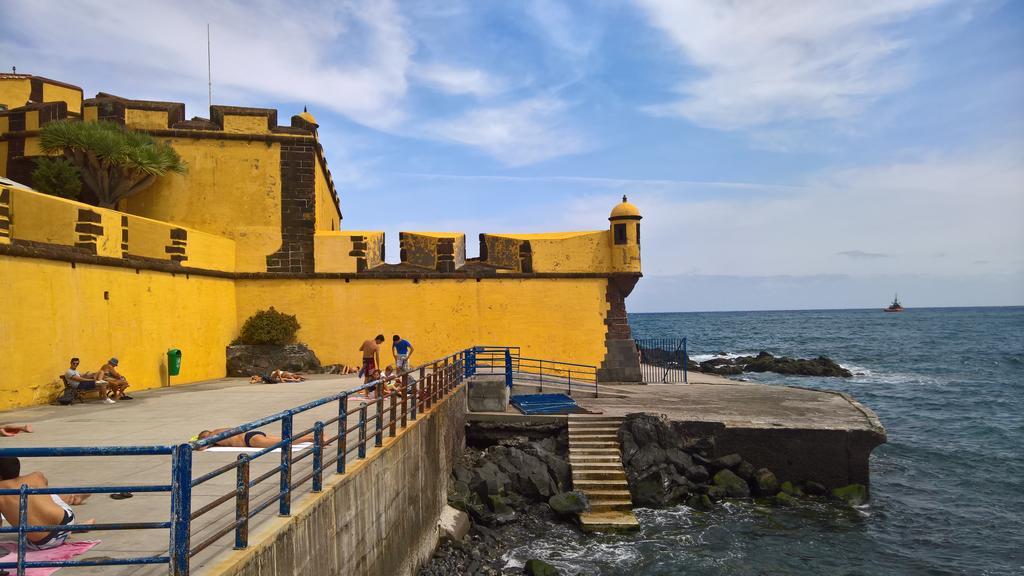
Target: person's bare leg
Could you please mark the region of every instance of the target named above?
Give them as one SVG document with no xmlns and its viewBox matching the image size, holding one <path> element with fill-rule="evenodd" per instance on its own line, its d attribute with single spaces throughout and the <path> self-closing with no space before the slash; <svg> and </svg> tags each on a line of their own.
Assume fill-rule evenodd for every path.
<svg viewBox="0 0 1024 576">
<path fill-rule="evenodd" d="M 267 448 L 278 444 L 282 441 L 282 437 L 278 436 L 262 436 L 258 435 L 252 437 L 250 441 L 250 446 L 258 448 Z M 297 438 L 293 438 L 292 443 L 312 443 L 314 440 L 314 436 L 310 434 Z"/>
<path fill-rule="evenodd" d="M 54 502 L 50 495 L 29 495 L 28 500 L 27 521 L 29 525 L 60 525 L 64 518 L 64 509 Z M 0 513 L 14 524 L 20 521 L 19 495 L 0 496 Z M 0 488 L 9 489 L 19 489 L 23 483 L 35 488 L 43 486 L 33 486 L 34 479 L 29 475 L 8 480 L 0 481 Z M 27 536 L 29 540 L 36 542 L 45 538 L 49 532 L 29 532 Z"/>
</svg>

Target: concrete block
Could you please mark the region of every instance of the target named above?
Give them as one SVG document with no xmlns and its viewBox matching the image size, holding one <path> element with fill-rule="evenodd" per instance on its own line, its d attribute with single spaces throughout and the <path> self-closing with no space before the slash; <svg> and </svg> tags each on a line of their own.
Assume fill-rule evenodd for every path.
<svg viewBox="0 0 1024 576">
<path fill-rule="evenodd" d="M 460 541 L 465 537 L 470 528 L 470 520 L 468 514 L 450 506 L 446 505 L 442 511 L 438 523 L 439 535 L 442 540 Z"/>
<path fill-rule="evenodd" d="M 504 375 L 481 375 L 475 376 L 468 380 L 468 407 L 470 412 L 505 412 L 509 404 L 510 392 L 505 383 Z"/>
</svg>

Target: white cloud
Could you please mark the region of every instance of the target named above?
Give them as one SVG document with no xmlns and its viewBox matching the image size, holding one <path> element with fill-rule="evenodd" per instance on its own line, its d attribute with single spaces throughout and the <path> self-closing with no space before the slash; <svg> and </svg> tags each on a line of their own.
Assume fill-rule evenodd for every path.
<svg viewBox="0 0 1024 576">
<path fill-rule="evenodd" d="M 140 3 L 121 0 L 103 0 L 66 5 L 49 2 L 4 2 L 5 16 L 23 38 L 11 38 L 0 46 L 25 71 L 83 84 L 88 95 L 96 91 L 118 92 L 127 97 L 169 99 L 171 93 L 192 103 L 201 102 L 201 108 L 190 107 L 188 114 L 205 115 L 207 59 L 206 23 L 212 26 L 214 103 L 264 105 L 269 99 L 329 109 L 373 127 L 392 127 L 404 118 L 401 104 L 407 90 L 406 78 L 414 46 L 406 31 L 406 24 L 393 2 L 365 0 L 332 4 L 223 2 Z"/>
<path fill-rule="evenodd" d="M 681 99 L 648 108 L 653 113 L 685 118 L 700 125 L 727 130 L 755 127 L 796 120 L 841 120 L 855 116 L 872 100 L 906 85 L 910 77 L 907 64 L 899 58 L 906 44 L 889 30 L 892 24 L 912 18 L 945 0 L 891 0 L 884 2 L 838 2 L 827 0 L 756 0 L 745 2 L 707 2 L 703 0 L 638 0 L 652 25 L 663 30 L 688 62 L 697 67 L 702 75 L 678 84 Z"/>
<path fill-rule="evenodd" d="M 551 98 L 533 98 L 505 106 L 483 107 L 473 109 L 457 117 L 428 123 L 422 126 L 422 131 L 426 136 L 463 144 L 481 149 L 507 165 L 518 166 L 536 163 L 553 158 L 581 152 L 590 148 L 584 135 L 565 121 L 566 102 Z"/>
<path fill-rule="evenodd" d="M 715 194 L 710 188 L 700 201 L 677 193 L 636 189 L 629 197 L 644 213 L 644 271 L 649 275 L 702 274 L 739 276 L 834 274 L 976 274 L 975 260 L 986 259 L 990 273 L 1021 273 L 1020 246 L 1024 246 L 1024 230 L 1019 221 L 1024 211 L 1024 157 L 1020 143 L 1003 146 L 991 146 L 983 153 L 931 157 L 915 161 L 827 171 L 805 181 L 801 187 L 776 194 L 738 195 Z M 609 194 L 594 195 L 576 200 L 565 212 L 568 227 L 590 227 L 609 211 Z"/>
<path fill-rule="evenodd" d="M 502 83 L 483 70 L 472 68 L 465 68 L 444 64 L 430 64 L 426 65 L 418 65 L 412 69 L 412 75 L 417 81 L 440 91 L 451 94 L 466 94 L 478 96 L 489 96 L 502 91 Z"/>
</svg>

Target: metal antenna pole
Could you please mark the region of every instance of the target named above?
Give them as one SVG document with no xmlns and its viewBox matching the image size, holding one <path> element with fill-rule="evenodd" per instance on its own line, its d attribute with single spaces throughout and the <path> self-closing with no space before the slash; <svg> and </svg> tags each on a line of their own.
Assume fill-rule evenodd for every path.
<svg viewBox="0 0 1024 576">
<path fill-rule="evenodd" d="M 210 27 L 209 22 L 207 26 L 208 54 L 208 103 L 212 108 L 212 76 L 211 55 L 210 32 Z"/>
</svg>

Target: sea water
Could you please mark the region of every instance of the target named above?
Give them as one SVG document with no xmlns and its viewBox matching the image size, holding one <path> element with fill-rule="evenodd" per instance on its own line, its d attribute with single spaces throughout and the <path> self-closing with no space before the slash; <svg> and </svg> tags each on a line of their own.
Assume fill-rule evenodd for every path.
<svg viewBox="0 0 1024 576">
<path fill-rule="evenodd" d="M 754 354 L 761 351 L 798 357 L 828 356 L 855 373 L 853 378 L 814 378 L 762 373 L 742 377 L 766 384 L 791 384 L 847 392 L 876 412 L 888 432 L 888 442 L 875 449 L 870 460 L 872 495 L 870 503 L 857 509 L 822 501 L 806 501 L 793 508 L 772 508 L 749 502 L 727 503 L 706 514 L 681 506 L 660 510 L 636 509 L 642 529 L 634 534 L 585 536 L 561 525 L 505 555 L 510 570 L 533 558 L 542 558 L 559 567 L 564 574 L 643 575 L 698 574 L 727 575 L 1024 574 L 1024 307 L 1001 308 L 911 309 L 897 314 L 868 310 L 631 314 L 630 321 L 635 338 L 688 337 L 688 350 L 695 361 L 717 353 Z"/>
</svg>

